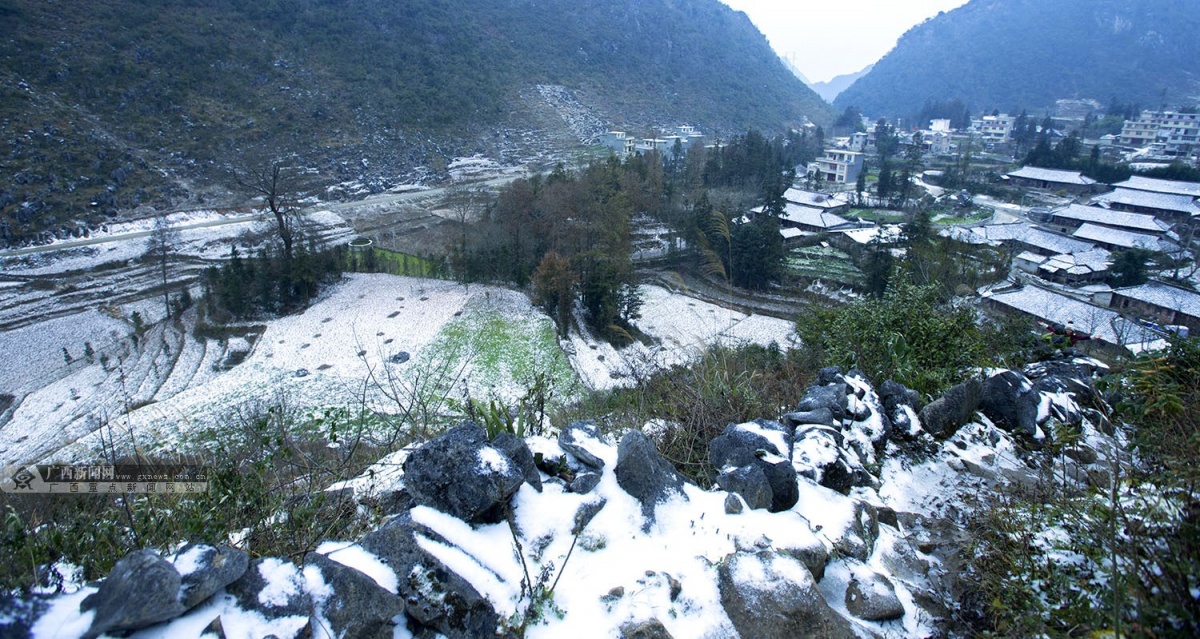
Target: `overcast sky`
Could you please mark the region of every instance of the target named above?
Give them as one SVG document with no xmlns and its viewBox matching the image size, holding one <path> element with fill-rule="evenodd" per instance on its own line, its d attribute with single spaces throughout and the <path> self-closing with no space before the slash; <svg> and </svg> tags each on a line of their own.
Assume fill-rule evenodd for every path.
<svg viewBox="0 0 1200 639">
<path fill-rule="evenodd" d="M 966 0 L 721 0 L 736 10 L 744 11 L 769 40 L 780 56 L 790 60 L 811 82 L 827 81 L 838 75 L 856 72 L 875 62 L 892 49 L 899 37 L 910 28 L 928 18 L 965 4 Z"/>
</svg>

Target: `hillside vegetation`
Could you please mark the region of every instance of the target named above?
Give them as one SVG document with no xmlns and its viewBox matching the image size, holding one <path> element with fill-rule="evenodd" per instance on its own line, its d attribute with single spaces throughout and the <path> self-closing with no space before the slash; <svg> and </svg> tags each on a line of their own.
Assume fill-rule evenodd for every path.
<svg viewBox="0 0 1200 639">
<path fill-rule="evenodd" d="M 756 128 L 779 131 L 808 117 L 823 123 L 830 109 L 786 69 L 747 18 L 715 0 L 690 2 L 466 0 L 450 3 L 427 0 L 269 0 L 251 3 L 216 0 L 87 2 L 0 0 L 0 167 L 13 178 L 0 186 L 0 238 L 15 239 L 34 231 L 145 204 L 163 206 L 193 199 L 215 184 L 229 185 L 230 169 L 289 155 L 329 182 L 359 179 L 380 190 L 381 182 L 419 166 L 443 167 L 455 155 L 483 152 L 519 162 L 522 144 L 544 153 L 543 138 L 526 134 L 546 127 L 545 109 L 538 111 L 538 85 L 563 86 L 602 126 L 627 125 L 635 135 L 649 135 L 652 127 L 691 123 L 712 134 Z"/>
<path fill-rule="evenodd" d="M 852 105 L 873 116 L 909 116 L 917 113 L 926 100 L 962 99 L 974 113 L 999 109 L 1015 112 L 1053 107 L 1057 99 L 1094 99 L 1106 105 L 1113 97 L 1147 106 L 1194 104 L 1200 94 L 1200 41 L 1194 36 L 1200 28 L 1200 5 L 1186 0 L 973 0 L 957 10 L 941 14 L 911 29 L 872 71 L 838 96 L 834 104 L 840 110 Z"/>
</svg>

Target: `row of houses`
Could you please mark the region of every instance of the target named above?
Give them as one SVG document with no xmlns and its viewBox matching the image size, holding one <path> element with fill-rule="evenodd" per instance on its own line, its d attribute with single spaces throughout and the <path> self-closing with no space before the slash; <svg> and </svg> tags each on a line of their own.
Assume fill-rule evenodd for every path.
<svg viewBox="0 0 1200 639">
<path fill-rule="evenodd" d="M 681 149 L 685 150 L 696 144 L 703 144 L 705 137 L 694 126 L 686 125 L 677 126 L 673 133 L 652 138 L 639 138 L 631 135 L 624 131 L 613 130 L 600 135 L 599 143 L 620 155 L 625 155 L 634 153 L 654 151 L 664 154 L 672 151 L 678 143 Z"/>
</svg>

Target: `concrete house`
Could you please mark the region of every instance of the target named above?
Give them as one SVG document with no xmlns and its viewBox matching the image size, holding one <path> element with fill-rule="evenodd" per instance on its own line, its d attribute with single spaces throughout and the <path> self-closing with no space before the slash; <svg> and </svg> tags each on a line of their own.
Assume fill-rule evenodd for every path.
<svg viewBox="0 0 1200 639">
<path fill-rule="evenodd" d="M 812 179 L 820 179 L 831 184 L 854 184 L 864 168 L 864 154 L 856 151 L 829 149 L 821 156 L 808 165 L 807 174 Z"/>
</svg>

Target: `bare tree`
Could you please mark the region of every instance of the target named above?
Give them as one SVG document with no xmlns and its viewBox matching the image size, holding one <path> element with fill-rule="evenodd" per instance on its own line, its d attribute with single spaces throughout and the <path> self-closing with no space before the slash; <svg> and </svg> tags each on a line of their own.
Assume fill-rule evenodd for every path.
<svg viewBox="0 0 1200 639">
<path fill-rule="evenodd" d="M 253 168 L 237 178 L 240 184 L 265 199 L 268 208 L 275 220 L 277 233 L 283 245 L 285 260 L 290 263 L 293 256 L 293 245 L 298 234 L 297 219 L 298 209 L 292 199 L 293 190 L 288 170 L 278 160 Z"/>
<path fill-rule="evenodd" d="M 178 229 L 172 227 L 165 212 L 160 212 L 155 215 L 153 226 L 147 241 L 147 256 L 151 257 L 161 271 L 165 316 L 169 318 L 171 314 L 169 295 L 168 264 L 171 256 L 180 240 L 180 233 Z"/>
</svg>

